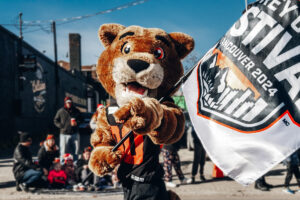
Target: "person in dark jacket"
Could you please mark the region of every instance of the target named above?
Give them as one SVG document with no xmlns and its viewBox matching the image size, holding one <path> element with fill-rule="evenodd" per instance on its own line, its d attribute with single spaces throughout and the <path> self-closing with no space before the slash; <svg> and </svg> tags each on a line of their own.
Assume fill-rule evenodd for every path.
<svg viewBox="0 0 300 200">
<path fill-rule="evenodd" d="M 38 152 L 38 162 L 43 171 L 45 176 L 48 176 L 49 171 L 55 158 L 59 157 L 59 149 L 57 145 L 55 145 L 55 140 L 54 135 L 50 134 L 48 134 L 46 139 L 43 143 L 41 147 Z"/>
<path fill-rule="evenodd" d="M 92 176 L 89 176 L 90 172 L 91 172 L 89 168 L 88 164 L 90 157 L 92 149 L 91 147 L 86 147 L 83 152 L 82 155 L 82 156 L 77 162 L 75 171 L 76 177 L 78 182 L 80 182 L 79 185 L 87 186 L 87 189 L 91 191 L 92 190 L 100 189 L 100 187 L 98 187 L 100 182 L 100 177 L 97 176 L 93 174 Z M 104 180 L 105 182 L 105 179 L 103 179 L 102 184 Z"/>
<path fill-rule="evenodd" d="M 81 182 L 86 178 L 90 171 L 88 167 L 88 163 L 90 158 L 91 151 L 91 147 L 86 147 L 83 152 L 82 157 L 77 162 L 75 171 L 76 177 L 79 182 Z M 93 177 L 92 177 L 88 180 L 87 180 L 86 184 L 92 184 L 92 181 Z M 81 183 L 84 184 L 86 183 Z"/>
<path fill-rule="evenodd" d="M 192 183 L 195 183 L 195 177 L 197 173 L 198 169 L 199 165 L 200 166 L 200 170 L 199 171 L 200 175 L 200 179 L 201 181 L 205 181 L 206 180 L 204 174 L 204 168 L 206 156 L 206 152 L 200 140 L 196 134 L 196 133 L 193 127 L 192 128 L 192 134 L 194 146 L 194 156 L 192 168 L 192 169 L 191 175 L 192 174 L 191 180 L 192 178 Z"/>
<path fill-rule="evenodd" d="M 16 148 L 15 147 L 14 154 L 13 173 L 15 177 L 16 180 L 17 190 L 18 191 L 22 190 L 27 192 L 29 187 L 30 186 L 34 186 L 35 183 L 40 179 L 42 175 L 41 171 L 37 170 L 37 166 L 32 162 L 32 155 L 29 149 L 30 146 L 32 142 L 31 136 L 26 132 L 22 132 L 20 135 L 20 141 Z"/>
<path fill-rule="evenodd" d="M 74 106 L 71 98 L 67 96 L 64 100 L 64 107 L 59 109 L 56 114 L 54 118 L 54 125 L 60 129 L 60 159 L 63 160 L 62 156 L 66 153 L 70 153 L 74 156 L 74 160 L 76 161 L 78 156 L 79 150 L 79 130 L 78 126 L 82 119 L 80 111 Z"/>
</svg>

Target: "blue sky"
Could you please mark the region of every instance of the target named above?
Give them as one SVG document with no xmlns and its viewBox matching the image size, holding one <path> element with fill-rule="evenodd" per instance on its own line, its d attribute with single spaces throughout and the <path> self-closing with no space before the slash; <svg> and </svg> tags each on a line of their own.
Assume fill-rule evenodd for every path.
<svg viewBox="0 0 300 200">
<path fill-rule="evenodd" d="M 161 28 L 169 32 L 183 32 L 192 36 L 195 40 L 195 47 L 194 54 L 198 56 L 202 55 L 217 42 L 240 16 L 245 6 L 245 0 L 180 0 L 149 0 L 142 4 L 113 12 L 96 16 L 71 23 L 57 26 L 58 59 L 69 60 L 66 56 L 68 51 L 68 33 L 77 33 L 81 34 L 82 52 L 82 65 L 95 64 L 99 55 L 103 49 L 97 37 L 97 31 L 100 25 L 104 23 L 118 23 L 126 26 L 133 25 L 138 25 L 146 27 L 156 27 Z M 0 24 L 11 24 L 16 22 L 19 11 L 23 13 L 23 20 L 27 21 L 34 20 L 51 20 L 78 16 L 95 13 L 104 10 L 128 3 L 134 0 L 42 0 L 0 0 Z M 53 35 L 44 31 L 28 32 L 37 28 L 35 27 L 25 27 L 24 32 L 24 40 L 40 51 L 44 51 L 49 58 L 53 59 Z M 18 29 L 14 26 L 4 26 L 15 34 L 19 33 Z M 44 26 L 49 29 L 51 24 L 46 23 Z"/>
</svg>

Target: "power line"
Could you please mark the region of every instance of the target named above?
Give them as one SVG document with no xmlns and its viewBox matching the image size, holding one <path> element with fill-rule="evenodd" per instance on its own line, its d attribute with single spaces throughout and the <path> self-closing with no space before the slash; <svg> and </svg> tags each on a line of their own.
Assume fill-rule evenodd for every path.
<svg viewBox="0 0 300 200">
<path fill-rule="evenodd" d="M 66 18 L 62 20 L 58 20 L 58 21 L 62 21 L 59 25 L 73 22 L 74 21 L 80 20 L 95 16 L 103 14 L 110 13 L 115 11 L 124 9 L 141 4 L 142 4 L 149 0 L 137 0 L 132 2 L 119 6 L 106 10 L 102 11 L 92 14 L 86 15 L 70 18 L 67 20 L 65 20 Z"/>
<path fill-rule="evenodd" d="M 24 24 L 37 24 L 48 23 L 52 23 L 52 21 L 61 22 L 63 22 L 59 24 L 69 23 L 67 22 L 71 21 L 75 21 L 80 20 L 98 15 L 104 14 L 112 12 L 119 10 L 126 9 L 126 8 L 134 6 L 145 3 L 145 2 L 149 0 L 135 0 L 135 1 L 125 4 L 109 9 L 102 11 L 100 11 L 96 13 L 79 16 L 74 17 L 57 19 L 51 20 L 43 20 L 27 21 L 23 21 Z"/>
<path fill-rule="evenodd" d="M 7 26 L 17 26 L 20 24 L 16 23 L 12 23 L 10 24 L 0 24 L 0 25 Z M 23 25 L 26 26 L 41 26 L 37 24 L 26 24 L 28 25 Z"/>
<path fill-rule="evenodd" d="M 92 14 L 85 15 L 74 17 L 57 19 L 53 20 L 43 20 L 27 21 L 23 21 L 23 23 L 26 27 L 26 25 L 36 26 L 40 26 L 41 27 L 33 30 L 25 31 L 24 34 L 38 31 L 42 30 L 48 33 L 50 32 L 49 29 L 49 24 L 53 22 L 54 21 L 59 23 L 55 24 L 58 26 L 59 25 L 70 23 L 80 20 L 95 16 L 103 14 L 109 13 L 120 10 L 124 9 L 141 4 L 142 4 L 149 0 L 135 0 L 135 1 L 125 4 L 109 9 Z"/>
</svg>

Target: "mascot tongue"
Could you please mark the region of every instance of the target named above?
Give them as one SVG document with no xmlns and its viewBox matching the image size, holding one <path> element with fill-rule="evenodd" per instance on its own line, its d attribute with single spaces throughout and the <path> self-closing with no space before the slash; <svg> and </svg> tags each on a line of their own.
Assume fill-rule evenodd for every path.
<svg viewBox="0 0 300 200">
<path fill-rule="evenodd" d="M 134 83 L 128 83 L 127 87 L 129 90 L 139 94 L 143 95 L 146 90 L 146 88 L 145 88 L 136 82 L 132 82 Z"/>
</svg>

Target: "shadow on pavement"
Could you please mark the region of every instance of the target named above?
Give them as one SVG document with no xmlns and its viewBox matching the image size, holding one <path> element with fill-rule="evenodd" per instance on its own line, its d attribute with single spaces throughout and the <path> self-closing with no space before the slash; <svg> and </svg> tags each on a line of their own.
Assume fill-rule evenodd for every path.
<svg viewBox="0 0 300 200">
<path fill-rule="evenodd" d="M 34 193 L 39 194 L 46 194 L 53 195 L 66 194 L 64 195 L 71 194 L 75 194 L 79 196 L 82 195 L 103 195 L 101 196 L 110 195 L 116 195 L 123 194 L 123 192 L 122 188 L 117 188 L 119 189 L 105 189 L 98 191 L 91 191 L 93 192 L 85 191 L 76 191 L 76 192 L 71 190 L 65 189 L 40 189 L 34 190 Z"/>
<path fill-rule="evenodd" d="M 6 182 L 0 182 L 0 189 L 5 188 L 15 187 L 16 186 L 16 182 L 14 181 L 10 181 Z"/>
<path fill-rule="evenodd" d="M 190 161 L 181 161 L 180 163 L 182 166 L 192 164 L 194 162 Z"/>
<path fill-rule="evenodd" d="M 275 169 L 277 170 L 272 170 L 265 175 L 268 176 L 279 176 L 283 175 L 283 173 L 287 170 L 285 169 Z"/>
<path fill-rule="evenodd" d="M 273 188 L 277 188 L 284 187 L 286 186 L 283 184 L 279 185 L 273 185 Z M 298 184 L 294 183 L 292 184 L 289 185 L 291 186 L 298 186 Z"/>
<path fill-rule="evenodd" d="M 224 177 L 222 178 L 215 178 L 209 179 L 205 181 L 200 182 L 202 183 L 208 183 L 212 182 L 227 181 L 235 181 L 229 177 Z"/>
<path fill-rule="evenodd" d="M 228 181 L 235 181 L 229 177 L 224 177 L 222 178 L 218 178 L 206 179 L 206 181 L 195 181 L 194 185 L 195 184 L 204 184 L 213 182 Z"/>
</svg>

